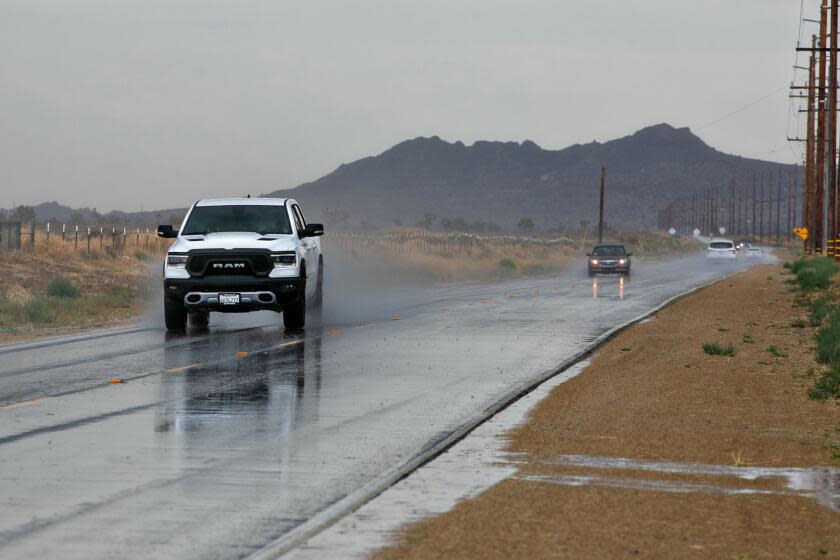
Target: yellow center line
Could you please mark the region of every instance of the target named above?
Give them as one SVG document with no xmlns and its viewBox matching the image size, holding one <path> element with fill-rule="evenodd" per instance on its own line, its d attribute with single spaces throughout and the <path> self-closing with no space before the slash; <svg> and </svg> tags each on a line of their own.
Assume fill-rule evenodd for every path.
<svg viewBox="0 0 840 560">
<path fill-rule="evenodd" d="M 0 409 L 13 409 L 31 405 L 50 399 L 52 397 L 40 397 L 34 399 L 12 403 L 0 405 Z"/>
<path fill-rule="evenodd" d="M 165 371 L 168 373 L 175 373 L 188 370 L 197 368 L 202 366 L 204 364 L 198 363 L 189 364 L 189 365 L 168 369 Z"/>
<path fill-rule="evenodd" d="M 290 341 L 278 344 L 270 348 L 271 349 L 280 349 L 300 344 L 304 341 L 302 339 L 298 340 Z"/>
</svg>

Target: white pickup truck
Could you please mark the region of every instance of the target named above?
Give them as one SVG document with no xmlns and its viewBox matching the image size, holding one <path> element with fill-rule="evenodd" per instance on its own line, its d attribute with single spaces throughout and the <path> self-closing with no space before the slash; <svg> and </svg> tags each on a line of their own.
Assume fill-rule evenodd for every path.
<svg viewBox="0 0 840 560">
<path fill-rule="evenodd" d="M 168 225 L 158 226 L 157 236 L 175 239 L 167 254 L 163 269 L 165 322 L 167 330 L 182 331 L 188 326 L 206 327 L 210 312 L 242 312 L 264 310 L 282 311 L 285 328 L 300 329 L 305 326 L 307 308 L 319 311 L 323 298 L 323 257 L 319 238 L 324 232 L 322 224 L 307 224 L 298 203 L 292 199 L 252 198 L 199 200 L 190 208 L 179 231 Z"/>
</svg>

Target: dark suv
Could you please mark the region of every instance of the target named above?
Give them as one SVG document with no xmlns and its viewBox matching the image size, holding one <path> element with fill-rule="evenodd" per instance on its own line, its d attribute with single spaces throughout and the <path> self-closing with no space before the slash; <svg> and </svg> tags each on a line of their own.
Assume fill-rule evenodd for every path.
<svg viewBox="0 0 840 560">
<path fill-rule="evenodd" d="M 591 253 L 587 253 L 588 261 L 588 274 L 591 277 L 598 273 L 610 273 L 614 272 L 629 275 L 631 268 L 631 259 L 632 253 L 627 252 L 623 245 L 613 244 L 608 245 L 598 245 L 594 247 Z"/>
</svg>

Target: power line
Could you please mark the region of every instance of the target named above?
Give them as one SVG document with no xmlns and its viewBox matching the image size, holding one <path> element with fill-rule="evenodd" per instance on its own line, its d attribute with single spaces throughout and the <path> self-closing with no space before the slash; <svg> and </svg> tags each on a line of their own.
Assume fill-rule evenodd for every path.
<svg viewBox="0 0 840 560">
<path fill-rule="evenodd" d="M 701 126 L 697 129 L 698 131 L 723 121 L 752 107 L 773 96 L 781 91 L 785 90 L 790 86 L 783 86 L 763 96 L 723 116 Z"/>
</svg>

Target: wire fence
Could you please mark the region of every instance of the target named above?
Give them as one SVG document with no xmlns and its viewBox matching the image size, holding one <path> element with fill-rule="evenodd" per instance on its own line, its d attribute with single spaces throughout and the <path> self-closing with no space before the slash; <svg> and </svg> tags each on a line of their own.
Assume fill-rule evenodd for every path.
<svg viewBox="0 0 840 560">
<path fill-rule="evenodd" d="M 42 250 L 62 250 L 82 255 L 107 254 L 115 257 L 130 250 L 158 253 L 169 247 L 170 243 L 156 236 L 156 228 L 131 228 L 112 226 L 87 226 L 47 223 L 43 224 L 12 222 L 0 223 L 0 253 L 7 251 L 36 252 Z"/>
<path fill-rule="evenodd" d="M 447 233 L 415 231 L 411 232 L 379 232 L 362 234 L 334 232 L 325 234 L 325 244 L 337 247 L 344 251 L 363 255 L 384 250 L 399 254 L 417 254 L 442 257 L 475 256 L 509 250 L 512 254 L 537 258 L 546 256 L 549 252 L 574 246 L 576 242 L 569 238 L 544 238 L 535 236 L 513 235 L 492 235 L 451 232 Z"/>
<path fill-rule="evenodd" d="M 547 237 L 532 235 L 482 234 L 455 232 L 405 231 L 382 231 L 366 233 L 328 232 L 323 236 L 326 249 L 336 248 L 342 251 L 365 255 L 384 251 L 396 254 L 424 255 L 448 258 L 496 254 L 507 251 L 520 257 L 541 258 L 560 250 L 582 249 L 587 240 L 586 235 L 578 239 L 563 236 Z M 7 251 L 34 252 L 43 250 L 60 251 L 86 256 L 110 255 L 115 257 L 133 251 L 162 254 L 171 244 L 171 240 L 159 238 L 153 227 L 133 228 L 110 226 L 86 226 L 50 223 L 43 224 L 12 222 L 0 223 L 0 253 Z"/>
</svg>

